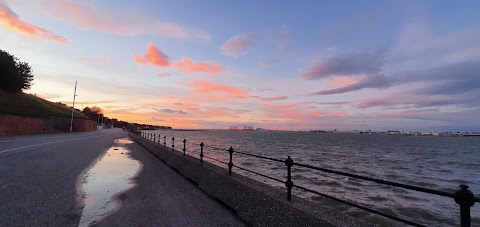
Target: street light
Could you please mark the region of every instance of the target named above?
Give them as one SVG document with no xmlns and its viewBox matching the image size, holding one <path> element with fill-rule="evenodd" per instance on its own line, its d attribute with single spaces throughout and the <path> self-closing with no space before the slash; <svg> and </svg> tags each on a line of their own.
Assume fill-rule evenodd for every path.
<svg viewBox="0 0 480 227">
<path fill-rule="evenodd" d="M 75 85 L 73 100 L 72 110 L 71 117 L 70 132 L 72 132 L 73 120 L 74 115 L 74 111 L 75 99 L 77 95 L 76 94 L 77 81 L 76 80 Z"/>
</svg>

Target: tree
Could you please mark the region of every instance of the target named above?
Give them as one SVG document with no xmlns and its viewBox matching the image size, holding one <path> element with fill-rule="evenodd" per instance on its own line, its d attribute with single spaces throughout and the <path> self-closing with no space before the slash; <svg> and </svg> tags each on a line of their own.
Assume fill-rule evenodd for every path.
<svg viewBox="0 0 480 227">
<path fill-rule="evenodd" d="M 25 89 L 29 89 L 32 85 L 33 77 L 32 70 L 28 63 L 19 61 L 19 59 L 0 49 L 0 89 L 9 92 L 19 92 Z"/>
<path fill-rule="evenodd" d="M 86 115 L 93 120 L 97 121 L 99 115 L 103 114 L 103 110 L 100 107 L 94 106 L 90 107 L 85 107 L 82 112 Z"/>
</svg>

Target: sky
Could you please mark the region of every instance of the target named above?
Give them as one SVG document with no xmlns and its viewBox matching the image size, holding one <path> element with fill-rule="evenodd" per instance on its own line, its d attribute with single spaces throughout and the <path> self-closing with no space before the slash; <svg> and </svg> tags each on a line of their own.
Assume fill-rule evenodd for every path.
<svg viewBox="0 0 480 227">
<path fill-rule="evenodd" d="M 393 1 L 314 0 L 292 1 L 152 0 L 148 1 L 106 0 L 0 0 L 0 48 L 31 64 L 34 75 L 34 85 L 27 92 L 52 101 L 72 105 L 74 85 L 78 81 L 75 107 L 100 106 L 108 117 L 131 122 L 194 129 L 225 129 L 231 125 L 283 130 L 334 130 L 480 131 L 480 13 L 480 1 L 397 0 Z"/>
</svg>

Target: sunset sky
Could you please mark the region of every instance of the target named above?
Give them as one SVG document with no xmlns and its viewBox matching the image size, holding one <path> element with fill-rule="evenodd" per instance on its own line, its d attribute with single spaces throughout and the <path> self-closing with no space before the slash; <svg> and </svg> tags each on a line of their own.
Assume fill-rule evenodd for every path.
<svg viewBox="0 0 480 227">
<path fill-rule="evenodd" d="M 132 122 L 171 126 L 175 128 L 226 128 L 230 125 L 259 127 L 268 129 L 295 130 L 317 129 L 362 130 L 366 128 L 374 130 L 455 131 L 459 130 L 480 131 L 480 1 L 412 1 L 408 0 L 388 1 L 318 1 L 223 1 L 173 0 L 169 1 L 87 0 L 82 1 L 62 0 L 0 0 L 0 48 L 29 63 L 35 74 L 34 86 L 26 91 L 51 101 L 72 105 L 74 83 L 78 80 L 76 108 L 96 105 L 102 108 L 108 117 Z"/>
</svg>

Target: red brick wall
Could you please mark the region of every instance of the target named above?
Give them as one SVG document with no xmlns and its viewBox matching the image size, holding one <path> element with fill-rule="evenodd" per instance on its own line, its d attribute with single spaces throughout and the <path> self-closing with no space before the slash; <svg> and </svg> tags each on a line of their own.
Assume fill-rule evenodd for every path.
<svg viewBox="0 0 480 227">
<path fill-rule="evenodd" d="M 74 130 L 77 131 L 84 132 L 91 131 L 95 131 L 97 128 L 97 126 L 95 122 L 91 120 L 79 119 L 74 119 L 73 126 Z"/>
<path fill-rule="evenodd" d="M 66 118 L 56 118 L 46 119 L 13 115 L 0 114 L 0 136 L 9 135 L 17 135 L 28 134 L 43 133 L 45 128 L 47 133 L 50 132 L 56 132 L 69 131 L 70 123 L 70 119 Z M 73 126 L 73 131 L 78 132 L 96 131 L 96 124 L 94 121 L 82 119 L 74 119 Z"/>
<path fill-rule="evenodd" d="M 43 133 L 44 128 L 48 119 L 37 118 L 27 117 L 12 115 L 6 115 L 0 114 L 0 136 L 7 135 L 17 135 L 26 134 Z"/>
</svg>

